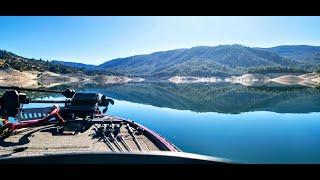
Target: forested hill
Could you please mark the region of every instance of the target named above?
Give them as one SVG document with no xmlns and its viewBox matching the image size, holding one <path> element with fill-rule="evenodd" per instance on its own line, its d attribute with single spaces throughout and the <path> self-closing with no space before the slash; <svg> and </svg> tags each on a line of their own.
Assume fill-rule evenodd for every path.
<svg viewBox="0 0 320 180">
<path fill-rule="evenodd" d="M 0 69 L 7 68 L 11 68 L 20 71 L 40 71 L 38 72 L 48 71 L 61 74 L 76 73 L 82 73 L 88 75 L 104 74 L 105 75 L 122 75 L 122 74 L 115 72 L 114 72 L 107 70 L 99 70 L 93 65 L 89 65 L 78 63 L 72 63 L 60 61 L 53 61 L 38 59 L 30 58 L 26 58 L 7 51 L 5 50 L 0 50 Z M 90 67 L 92 68 L 87 68 Z"/>
<path fill-rule="evenodd" d="M 25 58 L 10 52 L 4 50 L 0 50 L 0 68 L 10 68 L 15 69 L 21 71 L 33 71 L 31 70 L 43 72 L 44 71 L 49 71 L 57 73 L 67 73 L 82 72 L 82 70 L 78 68 L 71 67 L 60 64 L 56 64 L 49 61 L 47 61 L 40 59 L 33 59 Z"/>
<path fill-rule="evenodd" d="M 268 67 L 269 70 L 286 67 L 300 71 L 313 71 L 319 67 L 317 63 L 308 63 L 280 55 L 276 52 L 259 48 L 252 48 L 239 45 L 223 45 L 214 47 L 204 46 L 196 47 L 188 49 L 180 49 L 153 53 L 146 55 L 141 55 L 124 58 L 115 59 L 104 63 L 98 66 L 99 68 L 108 69 L 128 75 L 139 76 L 173 76 L 177 75 L 186 76 L 218 76 L 239 75 L 254 70 L 259 70 Z"/>
</svg>

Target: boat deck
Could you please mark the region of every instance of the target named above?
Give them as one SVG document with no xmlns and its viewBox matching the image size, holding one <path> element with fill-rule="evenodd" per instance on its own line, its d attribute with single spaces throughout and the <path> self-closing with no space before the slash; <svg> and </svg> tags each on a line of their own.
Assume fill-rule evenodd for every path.
<svg viewBox="0 0 320 180">
<path fill-rule="evenodd" d="M 59 126 L 55 124 L 49 124 L 25 129 L 21 129 L 14 134 L 6 138 L 0 138 L 0 157 L 26 156 L 63 153 L 84 152 L 109 152 L 113 151 L 118 152 L 153 151 L 168 151 L 160 143 L 154 140 L 154 137 L 147 133 L 142 132 L 138 125 L 113 117 L 108 116 L 98 120 L 88 121 L 79 120 L 73 121 L 67 121 L 63 128 L 63 131 L 59 131 Z M 113 124 L 118 129 L 117 133 L 114 133 L 116 137 L 122 136 L 124 141 L 118 138 L 112 139 L 115 141 L 110 141 L 113 148 L 108 145 L 105 138 L 97 133 L 97 129 L 103 124 Z M 140 150 L 132 135 L 129 132 L 127 126 L 128 122 L 133 131 L 136 138 L 142 149 Z"/>
</svg>

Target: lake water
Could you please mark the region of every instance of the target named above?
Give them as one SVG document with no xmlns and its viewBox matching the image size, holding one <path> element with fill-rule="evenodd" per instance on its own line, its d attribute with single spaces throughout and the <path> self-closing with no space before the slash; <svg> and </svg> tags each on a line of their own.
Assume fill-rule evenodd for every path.
<svg viewBox="0 0 320 180">
<path fill-rule="evenodd" d="M 172 142 L 182 150 L 188 152 L 225 158 L 238 162 L 247 163 L 320 163 L 320 89 L 300 86 L 292 86 L 270 85 L 255 87 L 247 87 L 240 85 L 222 83 L 214 84 L 184 84 L 162 83 L 128 83 L 130 84 L 101 86 L 92 84 L 88 84 L 77 88 L 78 91 L 87 92 L 100 92 L 116 100 L 114 105 L 109 107 L 107 114 L 128 118 L 144 125 L 160 134 Z"/>
</svg>

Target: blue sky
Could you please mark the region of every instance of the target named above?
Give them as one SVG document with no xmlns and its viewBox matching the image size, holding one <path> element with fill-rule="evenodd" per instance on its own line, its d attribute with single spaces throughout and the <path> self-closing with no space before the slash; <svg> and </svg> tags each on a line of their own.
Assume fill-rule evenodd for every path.
<svg viewBox="0 0 320 180">
<path fill-rule="evenodd" d="M 295 45 L 300 44 L 315 45 L 320 46 L 320 17 L 77 17 L 22 17 L 17 16 L 13 17 L 0 17 L 0 49 L 4 49 L 15 53 L 22 56 L 53 60 L 54 59 L 95 64 L 99 64 L 111 59 L 140 54 L 146 54 L 159 51 L 181 48 L 188 48 L 196 46 L 214 46 L 224 44 L 242 44 L 248 46 L 268 47 L 280 45 Z"/>
</svg>

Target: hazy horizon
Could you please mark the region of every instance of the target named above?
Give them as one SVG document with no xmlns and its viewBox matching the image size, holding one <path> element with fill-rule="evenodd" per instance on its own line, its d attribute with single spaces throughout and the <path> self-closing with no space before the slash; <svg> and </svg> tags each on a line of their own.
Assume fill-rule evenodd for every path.
<svg viewBox="0 0 320 180">
<path fill-rule="evenodd" d="M 0 17 L 0 22 L 3 26 L 0 30 L 0 48 L 28 58 L 69 61 L 97 65 L 109 60 L 137 55 L 150 54 L 154 52 L 195 47 L 198 46 L 212 46 L 238 44 L 251 47 L 271 47 L 283 45 L 303 45 L 320 46 L 320 17 L 243 17 L 138 17 L 20 17 L 16 17 Z"/>
</svg>

